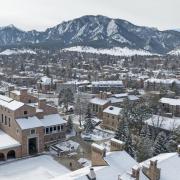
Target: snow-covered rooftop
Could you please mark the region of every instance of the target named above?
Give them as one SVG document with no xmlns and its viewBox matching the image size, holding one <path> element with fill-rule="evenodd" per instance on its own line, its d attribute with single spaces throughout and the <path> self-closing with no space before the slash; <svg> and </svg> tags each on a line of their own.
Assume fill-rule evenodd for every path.
<svg viewBox="0 0 180 180">
<path fill-rule="evenodd" d="M 91 98 L 90 103 L 99 105 L 103 105 L 107 104 L 110 100 L 106 99 L 101 99 L 97 97 L 96 97 L 92 99 Z"/>
<path fill-rule="evenodd" d="M 5 131 L 0 130 L 0 150 L 11 148 L 20 146 L 21 144 L 10 136 L 4 132 Z"/>
<path fill-rule="evenodd" d="M 20 95 L 20 91 L 16 90 L 12 90 L 14 91 L 11 91 L 11 93 L 18 95 Z"/>
<path fill-rule="evenodd" d="M 92 86 L 99 86 L 97 87 L 102 86 L 123 86 L 123 82 L 121 81 L 93 81 L 92 84 Z"/>
<path fill-rule="evenodd" d="M 158 101 L 165 104 L 173 105 L 174 106 L 178 106 L 176 105 L 180 106 L 180 99 L 164 98 L 162 98 Z"/>
<path fill-rule="evenodd" d="M 178 127 L 179 125 L 180 127 L 180 118 L 176 117 L 171 118 L 162 116 L 154 115 L 152 117 L 145 121 L 147 124 L 152 126 L 159 127 L 159 128 L 171 131 Z"/>
<path fill-rule="evenodd" d="M 41 78 L 41 83 L 45 85 L 50 85 L 51 83 L 51 78 L 47 77 L 48 76 L 44 76 L 42 77 Z"/>
<path fill-rule="evenodd" d="M 70 173 L 70 170 L 69 170 L 65 167 L 53 159 L 54 158 L 48 155 L 40 155 L 42 156 L 33 157 L 16 161 L 2 165 L 1 164 L 0 171 L 0 179 L 3 180 L 51 180 L 58 176 L 61 176 L 65 174 Z"/>
<path fill-rule="evenodd" d="M 114 138 L 112 138 L 111 141 L 114 142 L 118 143 L 119 144 L 126 144 L 124 142 Z"/>
<path fill-rule="evenodd" d="M 16 119 L 16 121 L 19 125 L 22 130 L 34 128 L 41 127 L 43 126 L 43 123 L 40 121 L 42 120 L 40 120 L 35 116 L 31 117 L 25 118 Z"/>
<path fill-rule="evenodd" d="M 121 93 L 119 94 L 113 94 L 112 97 L 119 98 L 123 98 L 128 96 L 128 93 Z"/>
<path fill-rule="evenodd" d="M 144 82 L 156 83 L 160 84 L 158 83 L 165 84 L 172 84 L 173 83 L 180 84 L 180 81 L 177 79 L 162 79 L 150 78 L 152 79 L 148 79 Z"/>
<path fill-rule="evenodd" d="M 176 177 L 180 177 L 180 171 L 179 167 L 180 163 L 180 158 L 178 154 L 179 153 L 165 153 L 161 154 L 145 161 L 139 164 L 142 166 L 149 166 L 150 160 L 155 161 L 153 160 L 157 160 L 157 167 L 161 169 L 160 175 L 160 179 L 163 180 L 175 180 L 179 179 Z M 147 180 L 145 176 L 140 176 L 140 180 Z"/>
<path fill-rule="evenodd" d="M 67 122 L 64 120 L 63 119 L 59 114 L 50 114 L 52 115 L 47 115 L 43 117 L 45 118 L 41 119 L 41 121 L 44 127 L 52 126 L 55 125 L 64 124 Z"/>
<path fill-rule="evenodd" d="M 15 110 L 23 106 L 24 104 L 24 103 L 14 100 L 13 99 L 6 96 L 0 95 L 0 105 L 5 107 L 9 109 L 14 111 Z"/>
<path fill-rule="evenodd" d="M 118 179 L 118 176 L 123 173 L 131 169 L 137 163 L 127 152 L 123 151 L 117 151 L 115 152 L 111 152 L 107 153 L 106 157 L 104 157 L 105 161 L 107 162 L 107 166 L 101 166 L 93 167 L 96 175 L 96 179 L 103 180 L 113 180 Z M 86 180 L 88 179 L 86 175 L 89 174 L 90 170 L 90 167 L 88 166 L 75 171 L 74 171 L 63 176 L 60 176 L 52 180 L 59 180 L 63 179 L 70 180 Z"/>
<path fill-rule="evenodd" d="M 103 112 L 110 114 L 116 115 L 120 115 L 120 113 L 122 109 L 122 108 L 117 107 L 113 106 L 109 106 L 105 109 L 104 110 Z"/>
<path fill-rule="evenodd" d="M 102 146 L 95 143 L 92 143 L 92 147 L 94 147 L 98 149 L 103 151 L 104 150 L 106 149 Z"/>
</svg>

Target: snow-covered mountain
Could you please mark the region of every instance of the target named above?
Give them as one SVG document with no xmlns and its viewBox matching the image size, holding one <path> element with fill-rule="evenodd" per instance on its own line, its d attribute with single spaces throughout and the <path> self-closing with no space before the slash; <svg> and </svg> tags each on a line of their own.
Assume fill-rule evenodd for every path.
<svg viewBox="0 0 180 180">
<path fill-rule="evenodd" d="M 128 56 L 126 57 L 131 56 L 137 55 L 144 56 L 150 56 L 155 55 L 147 51 L 141 49 L 137 50 L 133 49 L 130 49 L 126 47 L 122 48 L 120 47 L 116 47 L 108 49 L 96 49 L 92 47 L 88 47 L 76 46 L 77 47 L 72 47 L 63 49 L 63 51 L 68 51 L 83 52 L 97 54 L 104 54 L 116 56 Z"/>
<path fill-rule="evenodd" d="M 178 29 L 173 29 L 176 31 L 180 32 L 180 28 Z"/>
<path fill-rule="evenodd" d="M 171 55 L 180 56 L 180 49 L 176 49 L 171 51 L 167 54 Z"/>
<path fill-rule="evenodd" d="M 96 48 L 110 48 L 119 47 L 123 48 L 126 47 L 130 49 L 140 49 L 148 51 L 152 53 L 156 53 L 161 54 L 167 53 L 175 49 L 180 46 L 180 32 L 168 30 L 169 31 L 159 31 L 158 29 L 146 27 L 137 26 L 127 21 L 119 19 L 113 19 L 103 16 L 84 16 L 70 21 L 64 22 L 47 30 L 43 32 L 34 31 L 36 30 L 26 32 L 19 29 L 12 25 L 0 28 L 0 46 L 12 46 L 32 44 L 46 45 L 48 47 L 59 47 L 63 48 L 75 46 L 88 46 Z"/>
</svg>

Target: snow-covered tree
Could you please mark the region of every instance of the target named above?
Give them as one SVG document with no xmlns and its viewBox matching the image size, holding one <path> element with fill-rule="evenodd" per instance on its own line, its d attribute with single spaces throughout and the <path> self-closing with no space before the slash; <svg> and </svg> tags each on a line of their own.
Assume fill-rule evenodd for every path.
<svg viewBox="0 0 180 180">
<path fill-rule="evenodd" d="M 177 147 L 180 143 L 180 127 L 179 127 L 175 129 L 172 134 L 169 135 L 168 140 L 166 145 L 168 152 L 175 152 L 177 148 Z"/>
<path fill-rule="evenodd" d="M 58 100 L 59 105 L 63 104 L 67 112 L 69 104 L 69 103 L 73 102 L 74 98 L 74 96 L 71 90 L 72 89 L 64 89 L 59 93 Z"/>
<path fill-rule="evenodd" d="M 125 150 L 133 157 L 135 157 L 135 149 L 132 141 L 132 137 L 130 132 L 129 130 L 129 126 L 127 121 L 126 120 L 122 120 L 122 121 L 119 125 L 118 129 L 117 129 L 115 134 L 115 138 L 124 142 L 125 142 Z"/>
<path fill-rule="evenodd" d="M 151 113 L 151 109 L 148 106 L 144 100 L 141 100 L 140 102 L 135 105 L 132 109 L 131 115 L 132 117 L 132 128 L 134 128 L 135 129 L 137 134 L 140 135 L 140 133 L 144 124 L 144 121 L 151 117 L 152 111 Z"/>
<path fill-rule="evenodd" d="M 94 130 L 94 126 L 92 120 L 92 116 L 90 107 L 88 107 L 88 108 L 85 119 L 84 128 L 84 129 L 86 133 L 90 133 Z"/>
<path fill-rule="evenodd" d="M 68 117 L 67 126 L 67 131 L 68 133 L 72 132 L 73 126 L 73 124 L 71 116 Z"/>
<path fill-rule="evenodd" d="M 144 161 L 145 160 L 151 157 L 152 157 L 152 147 L 153 143 L 150 137 L 151 137 L 150 134 L 149 129 L 147 125 L 144 125 L 141 131 L 138 144 L 137 145 L 137 158 L 138 162 Z"/>
<path fill-rule="evenodd" d="M 153 148 L 153 155 L 155 156 L 161 153 L 163 153 L 167 152 L 166 144 L 167 142 L 167 136 L 166 135 L 162 130 L 158 135 L 154 143 Z"/>
<path fill-rule="evenodd" d="M 84 98 L 81 98 L 80 94 L 78 94 L 75 104 L 75 114 L 79 116 L 79 123 L 81 127 L 82 123 L 82 120 L 85 115 L 87 111 L 88 105 L 88 101 L 83 99 Z"/>
</svg>

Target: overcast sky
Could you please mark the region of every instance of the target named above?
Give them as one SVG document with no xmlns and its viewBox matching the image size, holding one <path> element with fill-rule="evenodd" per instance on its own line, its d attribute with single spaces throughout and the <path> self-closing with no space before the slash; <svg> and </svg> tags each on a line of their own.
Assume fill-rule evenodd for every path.
<svg viewBox="0 0 180 180">
<path fill-rule="evenodd" d="M 9 24 L 13 24 L 18 27 L 24 30 L 30 30 L 34 29 L 39 30 L 44 30 L 48 27 L 56 25 L 64 21 L 68 20 L 85 15 L 95 15 L 99 14 L 104 15 L 115 18 L 125 19 L 135 24 L 139 25 L 143 25 L 152 27 L 156 27 L 162 30 L 167 29 L 173 29 L 180 28 L 180 0 L 0 0 L 0 26 L 4 26 Z"/>
</svg>

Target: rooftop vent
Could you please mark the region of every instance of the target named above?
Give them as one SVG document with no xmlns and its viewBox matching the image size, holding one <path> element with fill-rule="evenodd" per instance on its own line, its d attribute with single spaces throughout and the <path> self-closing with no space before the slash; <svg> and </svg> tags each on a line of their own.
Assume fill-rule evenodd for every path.
<svg viewBox="0 0 180 180">
<path fill-rule="evenodd" d="M 113 110 L 113 107 L 108 108 L 111 110 Z"/>
</svg>

